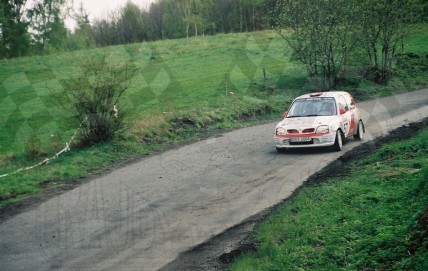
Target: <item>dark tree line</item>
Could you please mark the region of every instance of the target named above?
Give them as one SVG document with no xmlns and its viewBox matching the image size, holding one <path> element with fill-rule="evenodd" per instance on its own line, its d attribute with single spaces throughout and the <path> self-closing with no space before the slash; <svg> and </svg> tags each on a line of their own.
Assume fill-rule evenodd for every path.
<svg viewBox="0 0 428 271">
<path fill-rule="evenodd" d="M 97 18 L 94 22 L 89 21 L 87 12 L 81 5 L 75 12 L 70 5 L 72 0 L 34 0 L 30 6 L 26 6 L 28 0 L 0 0 L 0 58 L 17 57 L 32 54 L 43 54 L 57 51 L 72 50 L 138 42 L 201 36 L 222 33 L 253 31 L 265 29 L 268 9 L 267 0 L 157 0 L 147 9 L 138 6 L 131 1 L 126 2 L 124 6 L 117 10 L 111 11 L 107 18 Z M 66 17 L 72 17 L 77 23 L 76 29 L 71 31 L 64 26 Z"/>
<path fill-rule="evenodd" d="M 261 30 L 267 28 L 266 21 L 268 9 L 267 0 L 158 0 L 150 5 L 148 10 L 142 9 L 131 2 L 127 2 L 122 9 L 112 12 L 108 18 L 96 20 L 92 26 L 94 40 L 98 46 L 121 44 L 126 43 L 180 38 L 220 33 L 241 32 Z"/>
<path fill-rule="evenodd" d="M 323 87 L 330 88 L 347 60 L 348 53 L 356 46 L 362 44 L 372 64 L 376 80 L 382 81 L 389 76 L 389 68 L 392 62 L 392 56 L 396 54 L 405 31 L 403 25 L 410 22 L 427 21 L 428 5 L 427 0 L 157 0 L 146 9 L 136 5 L 131 1 L 127 1 L 123 7 L 113 11 L 105 18 L 97 18 L 94 22 L 89 21 L 87 11 L 81 6 L 72 10 L 71 0 L 33 0 L 31 6 L 26 6 L 27 0 L 0 0 L 0 58 L 17 57 L 32 54 L 43 54 L 58 51 L 64 51 L 131 43 L 167 39 L 185 38 L 222 33 L 256 31 L 274 27 L 292 29 L 293 34 L 286 39 L 295 52 L 297 58 L 307 65 L 309 74 L 315 78 L 325 78 Z M 73 32 L 66 28 L 64 22 L 67 17 L 71 17 L 78 23 Z"/>
</svg>

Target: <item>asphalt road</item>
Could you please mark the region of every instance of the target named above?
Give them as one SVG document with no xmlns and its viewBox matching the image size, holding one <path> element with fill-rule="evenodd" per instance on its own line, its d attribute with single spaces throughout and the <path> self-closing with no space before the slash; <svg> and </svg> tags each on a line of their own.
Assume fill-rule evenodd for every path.
<svg viewBox="0 0 428 271">
<path fill-rule="evenodd" d="M 323 150 L 293 152 L 278 155 L 273 145 L 273 133 L 276 122 L 233 131 L 146 158 L 84 184 L 75 189 L 42 203 L 0 223 L 0 270 L 156 270 L 172 261 L 182 252 L 237 224 L 247 218 L 285 199 L 311 175 L 322 168 L 345 152 L 357 146 L 360 142 L 351 140 L 345 145 L 343 152 L 331 152 Z M 366 125 L 365 141 L 384 134 L 395 128 L 428 117 L 428 89 L 411 93 L 360 103 Z"/>
</svg>

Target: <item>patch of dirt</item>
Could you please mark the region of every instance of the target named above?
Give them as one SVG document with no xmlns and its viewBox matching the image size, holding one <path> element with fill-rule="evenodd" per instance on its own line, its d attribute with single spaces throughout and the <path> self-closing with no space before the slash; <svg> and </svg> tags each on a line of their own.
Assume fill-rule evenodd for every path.
<svg viewBox="0 0 428 271">
<path fill-rule="evenodd" d="M 179 257 L 159 270 L 164 271 L 189 270 L 195 271 L 200 270 L 219 271 L 228 270 L 231 264 L 240 255 L 253 253 L 257 251 L 257 244 L 254 240 L 253 235 L 253 230 L 273 212 L 283 204 L 287 202 L 296 195 L 304 187 L 310 185 L 316 185 L 324 182 L 332 177 L 345 175 L 346 171 L 343 165 L 349 162 L 371 154 L 382 145 L 389 142 L 410 138 L 418 131 L 424 128 L 428 127 L 428 117 L 420 122 L 414 123 L 395 129 L 385 136 L 381 137 L 358 146 L 332 162 L 325 168 L 309 177 L 306 182 L 289 197 L 282 202 L 264 211 L 246 219 L 241 223 L 208 240 L 208 241 L 182 253 Z M 420 226 L 427 230 L 428 213 L 428 209 L 418 222 Z M 423 240 L 418 239 L 418 244 L 422 244 Z M 428 238 L 427 234 L 420 238 Z"/>
</svg>

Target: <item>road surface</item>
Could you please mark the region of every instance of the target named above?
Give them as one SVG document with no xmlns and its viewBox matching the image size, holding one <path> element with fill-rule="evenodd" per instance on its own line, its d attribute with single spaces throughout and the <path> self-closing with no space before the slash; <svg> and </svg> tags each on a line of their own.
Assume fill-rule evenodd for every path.
<svg viewBox="0 0 428 271">
<path fill-rule="evenodd" d="M 316 151 L 299 151 L 278 155 L 272 142 L 275 122 L 229 132 L 140 160 L 84 184 L 68 192 L 50 199 L 0 223 L 0 270 L 157 270 L 172 261 L 182 252 L 205 241 L 257 213 L 284 200 L 310 176 L 344 153 L 359 145 L 359 141 L 349 140 L 342 152 Z M 364 115 L 367 130 L 364 141 L 386 134 L 392 129 L 428 117 L 428 89 L 358 104 Z"/>
</svg>

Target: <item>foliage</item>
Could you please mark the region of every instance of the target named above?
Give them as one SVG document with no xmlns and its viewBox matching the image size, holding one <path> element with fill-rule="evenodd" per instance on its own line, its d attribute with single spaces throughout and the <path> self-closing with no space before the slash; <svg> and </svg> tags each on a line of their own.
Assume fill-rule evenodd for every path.
<svg viewBox="0 0 428 271">
<path fill-rule="evenodd" d="M 399 0 L 387 1 L 379 0 L 375 1 L 369 0 L 361 1 L 358 9 L 359 17 L 359 24 L 362 30 L 360 37 L 363 47 L 367 51 L 367 56 L 372 66 L 368 70 L 366 76 L 377 83 L 386 84 L 392 75 L 394 63 L 396 59 L 396 55 L 402 53 L 404 46 L 404 38 L 406 34 L 406 28 L 409 23 L 415 23 L 419 19 L 417 15 L 422 13 L 423 6 L 423 2 L 419 0 L 409 0 L 403 1 Z"/>
<path fill-rule="evenodd" d="M 189 37 L 193 36 L 197 37 L 203 35 L 209 34 L 252 31 L 265 29 L 267 26 L 264 21 L 267 13 L 266 0 L 226 0 L 214 1 L 178 0 L 159 0 L 151 4 L 148 10 L 140 10 L 133 4 L 129 2 L 121 9 L 112 13 L 111 19 L 106 19 L 96 20 L 93 25 L 94 34 L 94 38 L 98 46 L 121 44 L 132 42 L 152 41 L 165 39 Z"/>
<path fill-rule="evenodd" d="M 123 112 L 118 112 L 119 100 L 122 95 L 129 86 L 129 82 L 133 75 L 133 68 L 126 65 L 120 65 L 117 63 L 107 63 L 105 56 L 95 56 L 95 57 L 83 59 L 81 73 L 78 77 L 63 81 L 63 85 L 65 89 L 65 94 L 71 95 L 77 118 L 81 124 L 80 131 L 80 143 L 85 146 L 89 146 L 112 139 L 115 134 L 123 127 L 124 116 Z"/>
<path fill-rule="evenodd" d="M 35 2 L 33 7 L 27 11 L 30 22 L 30 27 L 33 31 L 32 36 L 36 52 L 41 53 L 54 49 L 55 50 L 63 49 L 67 36 L 67 30 L 64 24 L 64 19 L 61 13 L 65 0 L 40 0 Z"/>
<path fill-rule="evenodd" d="M 271 21 L 281 34 L 282 29 L 291 29 L 291 34 L 283 34 L 284 38 L 292 49 L 296 58 L 306 65 L 309 76 L 313 77 L 318 88 L 322 90 L 328 90 L 335 87 L 340 74 L 349 62 L 349 55 L 360 48 L 364 48 L 370 65 L 366 71 L 366 78 L 378 83 L 386 85 L 392 76 L 393 68 L 396 59 L 396 55 L 404 49 L 404 39 L 408 25 L 422 20 L 417 15 L 423 12 L 423 0 L 365 1 L 358 1 L 330 0 L 316 1 L 300 0 L 296 1 L 286 0 L 284 1 L 276 1 L 277 5 L 271 13 Z"/>
<path fill-rule="evenodd" d="M 425 270 L 428 265 L 428 253 L 427 240 L 420 240 L 427 228 L 419 222 L 428 202 L 428 168 L 426 162 L 428 158 L 428 130 L 424 130 L 411 139 L 385 145 L 373 155 L 360 161 L 355 162 L 337 177 L 316 186 L 305 187 L 293 198 L 287 202 L 273 215 L 260 225 L 256 232 L 256 238 L 259 243 L 259 250 L 255 255 L 242 257 L 233 265 L 232 270 L 382 270 Z"/>
<path fill-rule="evenodd" d="M 73 33 L 68 37 L 67 44 L 67 49 L 72 51 L 73 50 L 86 49 L 95 47 L 95 41 L 92 34 L 92 31 L 88 16 L 88 15 L 83 7 L 83 2 L 80 6 L 77 13 L 73 16 L 76 21 L 77 26 Z"/>
<path fill-rule="evenodd" d="M 27 0 L 2 0 L 0 3 L 0 58 L 5 57 L 16 57 L 25 55 L 28 52 L 30 40 L 27 32 L 28 30 L 28 23 L 24 21 L 24 7 Z"/>
<path fill-rule="evenodd" d="M 292 48 L 295 58 L 305 64 L 309 75 L 314 80 L 315 84 L 319 90 L 329 90 L 335 87 L 337 78 L 339 74 L 343 69 L 350 51 L 354 49 L 357 40 L 356 33 L 356 27 L 354 23 L 356 16 L 357 16 L 353 1 L 333 0 L 315 2 L 307 0 L 288 0 L 284 1 L 279 1 L 274 12 L 275 16 L 272 20 L 279 33 L 286 27 L 292 30 L 291 36 L 289 33 L 282 34 L 288 45 Z"/>
<path fill-rule="evenodd" d="M 0 52 L 3 57 L 13 57 L 31 54 L 41 54 L 69 50 L 77 50 L 96 47 L 166 39 L 188 38 L 223 33 L 256 31 L 271 28 L 272 25 L 288 27 L 290 21 L 302 22 L 308 27 L 312 27 L 312 35 L 306 35 L 300 51 L 318 46 L 318 50 L 309 50 L 304 58 L 308 65 L 310 74 L 317 73 L 314 77 L 325 83 L 324 89 L 334 83 L 336 76 L 347 62 L 347 55 L 354 45 L 352 35 L 360 34 L 369 58 L 373 63 L 372 72 L 367 74 L 377 80 L 378 74 L 383 72 L 381 64 L 390 64 L 398 45 L 402 31 L 402 23 L 421 22 L 427 19 L 426 12 L 428 6 L 423 0 L 389 1 L 360 1 L 326 0 L 314 2 L 303 0 L 294 1 L 270 0 L 157 0 L 147 8 L 141 8 L 129 1 L 116 10 L 110 11 L 108 18 L 96 18 L 91 24 L 81 2 L 77 10 L 71 17 L 77 22 L 77 28 L 73 31 L 66 29 L 64 23 L 72 8 L 68 5 L 74 1 L 62 0 L 36 0 L 29 2 L 33 5 L 24 5 L 28 0 L 2 0 L 0 15 Z M 384 55 L 379 51 L 379 64 L 373 54 L 376 47 L 384 47 Z M 350 25 L 356 25 L 355 29 L 349 29 Z M 385 55 L 387 62 L 380 61 Z M 322 65 L 315 67 L 315 62 Z M 386 39 L 388 46 L 383 45 Z M 391 74 L 389 69 L 387 75 Z"/>
</svg>

